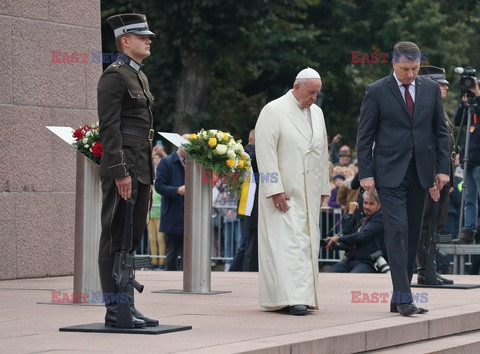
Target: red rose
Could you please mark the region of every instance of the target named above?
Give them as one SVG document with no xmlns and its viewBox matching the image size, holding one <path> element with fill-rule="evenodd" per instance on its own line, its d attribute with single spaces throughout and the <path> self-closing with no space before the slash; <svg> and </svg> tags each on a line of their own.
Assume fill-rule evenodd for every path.
<svg viewBox="0 0 480 354">
<path fill-rule="evenodd" d="M 84 134 L 83 130 L 81 129 L 83 128 L 80 128 L 76 129 L 72 135 L 77 141 L 78 141 L 83 138 Z"/>
<path fill-rule="evenodd" d="M 85 132 L 90 130 L 90 126 L 88 125 L 84 125 L 83 129 Z"/>
<path fill-rule="evenodd" d="M 92 146 L 92 152 L 94 157 L 99 158 L 103 155 L 103 147 L 101 143 L 99 142 L 96 143 L 96 144 Z"/>
</svg>

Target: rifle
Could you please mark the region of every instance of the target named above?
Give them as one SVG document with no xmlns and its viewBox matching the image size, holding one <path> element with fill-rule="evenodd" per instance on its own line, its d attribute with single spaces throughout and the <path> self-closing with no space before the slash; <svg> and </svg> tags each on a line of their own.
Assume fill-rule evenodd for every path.
<svg viewBox="0 0 480 354">
<path fill-rule="evenodd" d="M 130 283 L 140 294 L 145 287 L 136 281 L 134 271 L 143 268 L 150 266 L 150 257 L 146 256 L 136 257 L 130 253 L 132 248 L 133 230 L 133 215 L 138 189 L 138 179 L 134 163 L 130 167 L 130 171 L 132 182 L 132 192 L 131 197 L 125 203 L 125 216 L 121 247 L 121 252 L 117 252 L 114 259 L 114 264 L 112 274 L 118 287 L 119 294 L 129 293 L 127 287 Z M 129 301 L 119 301 L 117 311 L 117 327 L 124 328 L 134 328 Z"/>
<path fill-rule="evenodd" d="M 427 242 L 424 247 L 426 255 L 424 285 L 438 285 L 437 278 L 435 263 L 436 256 L 438 253 L 440 257 L 445 258 L 446 256 L 444 253 L 437 249 L 437 243 L 447 243 L 451 242 L 452 236 L 450 235 L 442 235 L 438 233 L 438 227 L 439 209 L 440 201 L 436 201 L 438 202 L 433 202 L 430 218 Z"/>
</svg>

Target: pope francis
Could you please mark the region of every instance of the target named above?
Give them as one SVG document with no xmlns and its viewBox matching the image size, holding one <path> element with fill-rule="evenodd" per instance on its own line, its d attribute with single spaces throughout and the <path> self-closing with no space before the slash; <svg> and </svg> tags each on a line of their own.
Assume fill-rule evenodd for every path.
<svg viewBox="0 0 480 354">
<path fill-rule="evenodd" d="M 258 230 L 259 278 L 260 304 L 262 311 L 272 311 L 283 309 L 293 315 L 305 315 L 308 309 L 318 309 L 317 290 L 318 266 L 318 256 L 320 245 L 319 215 L 321 203 L 330 193 L 328 169 L 328 152 L 326 130 L 322 110 L 314 103 L 322 87 L 321 78 L 317 71 L 307 68 L 298 73 L 292 89 L 281 97 L 267 104 L 262 110 L 256 124 L 256 153 L 260 176 Z"/>
</svg>

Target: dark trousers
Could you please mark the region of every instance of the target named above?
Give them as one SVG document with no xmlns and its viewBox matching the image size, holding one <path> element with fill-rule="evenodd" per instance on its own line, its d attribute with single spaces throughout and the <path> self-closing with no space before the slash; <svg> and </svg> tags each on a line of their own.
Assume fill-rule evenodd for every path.
<svg viewBox="0 0 480 354">
<path fill-rule="evenodd" d="M 418 267 L 424 268 L 426 260 L 426 253 L 425 251 L 429 236 L 429 230 L 431 219 L 433 215 L 433 207 L 435 203 L 428 194 L 424 211 L 420 238 L 416 258 Z M 438 207 L 439 209 L 437 217 L 437 232 L 440 232 L 442 230 L 446 220 L 448 210 L 448 206 L 450 198 L 450 194 L 449 187 L 445 186 L 440 193 L 439 205 Z"/>
<path fill-rule="evenodd" d="M 166 240 L 166 270 L 169 271 L 183 270 L 183 250 L 184 238 L 183 234 L 168 234 L 168 232 L 165 236 Z M 180 259 L 177 258 L 180 257 Z"/>
<path fill-rule="evenodd" d="M 258 272 L 258 223 L 256 218 L 252 219 L 247 217 L 248 221 L 245 228 L 247 233 L 246 244 L 243 267 L 244 271 L 249 271 Z"/>
<path fill-rule="evenodd" d="M 333 266 L 326 271 L 327 272 L 350 273 L 377 273 L 372 263 L 363 262 L 356 260 L 348 260 L 346 261 L 338 262 Z"/>
<path fill-rule="evenodd" d="M 126 214 L 125 216 L 126 201 L 119 196 L 117 187 L 114 179 L 108 178 L 101 178 L 101 184 L 103 196 L 102 197 L 101 224 L 102 228 L 100 240 L 98 260 L 102 260 L 113 257 L 116 253 L 121 251 L 122 240 L 125 224 Z M 133 253 L 139 246 L 144 233 L 148 208 L 150 189 L 150 185 L 138 183 L 138 191 L 133 213 L 133 232 L 131 253 Z"/>
<path fill-rule="evenodd" d="M 258 229 L 256 220 L 248 216 L 243 216 L 241 219 L 242 240 L 240 248 L 236 252 L 229 269 L 229 271 L 258 271 Z"/>
<path fill-rule="evenodd" d="M 382 207 L 385 232 L 385 241 L 393 286 L 393 292 L 398 295 L 392 303 L 409 303 L 412 301 L 410 285 L 412 279 L 417 251 L 424 208 L 427 191 L 423 189 L 419 182 L 414 158 L 412 158 L 406 173 L 400 185 L 394 188 L 377 187 L 378 193 Z"/>
</svg>

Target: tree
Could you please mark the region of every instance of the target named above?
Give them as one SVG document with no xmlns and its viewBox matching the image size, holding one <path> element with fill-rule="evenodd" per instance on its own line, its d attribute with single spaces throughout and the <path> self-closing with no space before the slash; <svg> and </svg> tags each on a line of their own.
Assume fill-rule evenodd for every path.
<svg viewBox="0 0 480 354">
<path fill-rule="evenodd" d="M 158 35 L 152 46 L 152 57 L 146 60 L 146 69 L 155 97 L 155 130 L 169 130 L 181 133 L 206 128 L 221 129 L 246 139 L 264 104 L 291 89 L 295 74 L 309 65 L 320 72 L 323 82 L 322 96 L 319 101 L 325 113 L 327 128 L 331 136 L 341 132 L 351 146 L 355 145 L 356 123 L 366 85 L 388 74 L 392 70 L 391 63 L 352 63 L 352 51 L 390 53 L 395 43 L 401 40 L 415 41 L 426 55 L 430 64 L 445 67 L 449 78 L 455 66 L 468 65 L 478 59 L 479 52 L 474 43 L 478 43 L 478 21 L 474 15 L 479 11 L 479 0 L 465 4 L 450 0 L 435 2 L 425 0 L 337 0 L 333 2 L 316 0 L 241 0 L 179 0 L 174 2 L 164 0 L 122 1 L 103 0 L 102 5 L 103 25 L 107 16 L 124 11 L 144 13 L 148 15 L 150 26 Z M 450 94 L 446 106 L 451 112 L 458 101 L 457 94 Z M 103 45 L 111 45 L 113 38 L 107 36 Z"/>
</svg>

